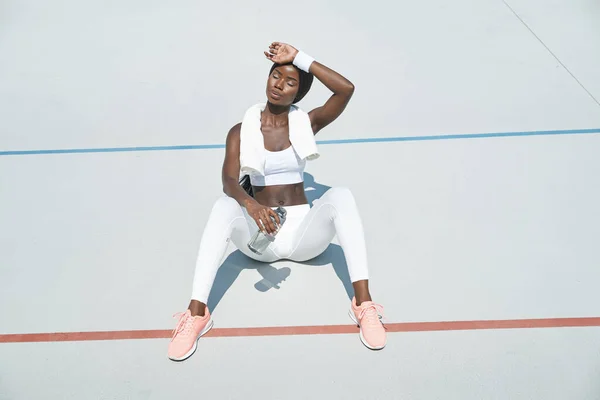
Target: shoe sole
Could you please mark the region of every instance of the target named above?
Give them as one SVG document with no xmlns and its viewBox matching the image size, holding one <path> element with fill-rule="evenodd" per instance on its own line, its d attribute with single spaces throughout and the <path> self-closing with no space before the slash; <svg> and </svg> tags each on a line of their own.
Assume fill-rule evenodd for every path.
<svg viewBox="0 0 600 400">
<path fill-rule="evenodd" d="M 194 342 L 194 343 L 192 347 L 186 354 L 181 357 L 176 358 L 172 357 L 167 357 L 173 361 L 183 361 L 192 356 L 195 352 L 197 348 L 197 344 L 199 339 L 209 331 L 211 330 L 214 324 L 214 323 L 211 316 L 208 322 L 204 329 L 202 330 Z"/>
<path fill-rule="evenodd" d="M 383 349 L 386 345 L 387 341 L 381 346 L 378 347 L 374 347 L 368 344 L 364 337 L 362 333 L 362 329 L 361 328 L 359 334 L 360 339 L 363 344 L 366 347 L 372 350 L 379 350 Z M 356 325 L 360 328 L 360 324 L 357 320 L 351 308 L 348 313 L 349 316 Z"/>
</svg>

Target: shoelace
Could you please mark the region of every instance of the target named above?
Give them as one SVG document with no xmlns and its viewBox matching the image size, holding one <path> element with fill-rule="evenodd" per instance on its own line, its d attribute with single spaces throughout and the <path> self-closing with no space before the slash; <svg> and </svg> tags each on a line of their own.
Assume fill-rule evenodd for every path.
<svg viewBox="0 0 600 400">
<path fill-rule="evenodd" d="M 365 326 L 365 322 L 369 325 L 375 325 L 379 323 L 383 324 L 383 312 L 384 308 L 380 305 L 374 303 L 369 305 L 362 309 L 362 310 L 359 314 L 359 319 L 361 320 L 361 324 Z"/>
<path fill-rule="evenodd" d="M 183 332 L 185 336 L 191 332 L 193 324 L 193 318 L 188 318 L 185 312 L 180 312 L 173 315 L 173 318 L 179 318 L 178 324 L 173 331 L 172 340 L 179 334 Z"/>
</svg>

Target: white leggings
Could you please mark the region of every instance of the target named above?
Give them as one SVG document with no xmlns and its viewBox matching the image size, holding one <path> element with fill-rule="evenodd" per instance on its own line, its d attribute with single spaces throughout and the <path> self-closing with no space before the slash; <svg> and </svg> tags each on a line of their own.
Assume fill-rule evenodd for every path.
<svg viewBox="0 0 600 400">
<path fill-rule="evenodd" d="M 309 204 L 285 207 L 287 213 L 286 220 L 277 234 L 273 243 L 259 256 L 248 249 L 247 244 L 258 228 L 254 220 L 236 200 L 227 196 L 219 198 L 213 206 L 201 239 L 193 283 L 192 298 L 206 304 L 218 270 L 221 264 L 230 240 L 243 253 L 256 261 L 269 262 L 285 259 L 301 262 L 313 259 L 325 251 L 336 234 L 344 253 L 351 282 L 368 279 L 367 257 L 362 222 L 352 193 L 347 188 L 332 188 L 319 199 L 315 200 L 312 209 Z"/>
</svg>

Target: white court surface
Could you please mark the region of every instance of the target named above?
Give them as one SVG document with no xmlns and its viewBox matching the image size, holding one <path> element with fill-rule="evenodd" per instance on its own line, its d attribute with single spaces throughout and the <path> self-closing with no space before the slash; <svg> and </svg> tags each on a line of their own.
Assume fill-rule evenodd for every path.
<svg viewBox="0 0 600 400">
<path fill-rule="evenodd" d="M 271 41 L 283 41 L 299 47 L 356 83 L 356 95 L 341 118 L 318 134 L 317 140 L 349 139 L 349 143 L 321 144 L 321 158 L 307 166 L 306 185 L 310 199 L 337 185 L 353 190 L 365 225 L 374 300 L 382 304 L 389 323 L 516 320 L 600 317 L 600 257 L 597 243 L 600 236 L 600 76 L 595 72 L 600 61 L 600 6 L 587 0 L 430 1 L 426 2 L 304 2 L 288 7 L 272 2 L 168 3 L 152 1 L 94 2 L 57 1 L 50 3 L 6 0 L 0 6 L 0 399 L 158 399 L 191 397 L 225 399 L 600 399 L 600 332 L 597 326 L 503 329 L 390 332 L 386 349 L 372 353 L 360 343 L 357 333 L 201 338 L 197 353 L 181 364 L 166 359 L 167 338 L 149 339 L 23 342 L 8 340 L 8 335 L 173 329 L 176 321 L 170 317 L 188 304 L 200 236 L 213 202 L 221 193 L 222 148 L 205 149 L 102 152 L 107 148 L 223 144 L 227 130 L 240 120 L 247 107 L 262 100 L 269 63 L 261 54 Z M 347 314 L 351 292 L 341 250 L 335 241 L 324 255 L 304 265 L 285 261 L 265 266 L 243 258 L 233 247 L 221 268 L 210 301 L 216 329 L 352 325 Z M 309 110 L 326 100 L 328 92 L 318 81 L 300 106 Z M 503 133 L 510 136 L 444 139 L 445 135 Z M 87 153 L 46 154 L 45 150 L 89 150 Z M 530 131 L 563 131 L 555 135 L 518 135 Z M 424 138 L 430 139 L 381 142 L 379 138 Z"/>
</svg>

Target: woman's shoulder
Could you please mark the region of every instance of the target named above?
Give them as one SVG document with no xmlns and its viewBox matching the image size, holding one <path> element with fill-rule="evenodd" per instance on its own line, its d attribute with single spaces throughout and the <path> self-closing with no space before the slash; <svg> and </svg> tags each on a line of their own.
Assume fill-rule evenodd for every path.
<svg viewBox="0 0 600 400">
<path fill-rule="evenodd" d="M 240 122 L 231 127 L 228 133 L 228 137 L 232 136 L 236 136 L 239 137 L 241 130 L 242 123 Z"/>
<path fill-rule="evenodd" d="M 227 135 L 227 136 L 226 140 L 227 144 L 239 144 L 240 140 L 241 126 L 241 122 L 240 122 L 231 127 Z"/>
<path fill-rule="evenodd" d="M 240 122 L 238 122 L 230 128 L 229 133 L 236 133 L 237 131 L 238 135 L 241 130 L 242 123 Z"/>
</svg>

